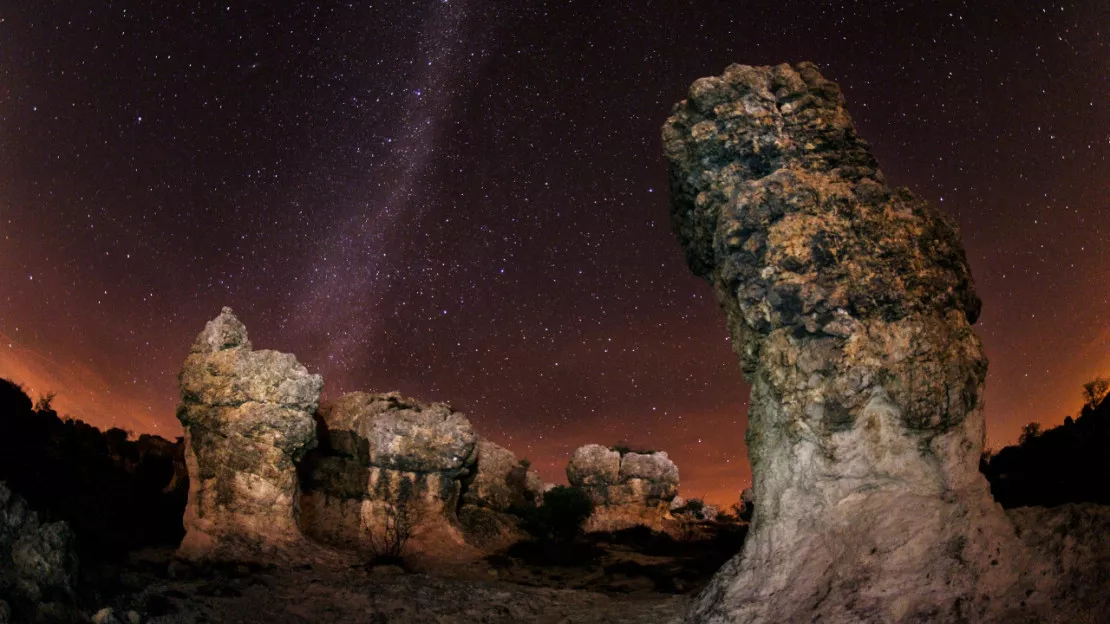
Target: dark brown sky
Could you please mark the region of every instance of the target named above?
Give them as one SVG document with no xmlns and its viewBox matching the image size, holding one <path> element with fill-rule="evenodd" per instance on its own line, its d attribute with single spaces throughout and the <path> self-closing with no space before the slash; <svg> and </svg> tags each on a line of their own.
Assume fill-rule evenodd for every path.
<svg viewBox="0 0 1110 624">
<path fill-rule="evenodd" d="M 683 473 L 683 494 L 731 503 L 750 477 L 743 442 L 747 394 L 709 287 L 689 275 L 669 228 L 666 174 L 657 134 L 670 108 L 693 80 L 737 62 L 759 65 L 811 59 L 844 88 L 861 133 L 870 140 L 886 174 L 958 218 L 985 309 L 978 328 L 992 362 L 986 398 L 989 444 L 1010 444 L 1027 421 L 1053 425 L 1078 409 L 1081 382 L 1110 370 L 1110 105 L 1110 6 L 1103 0 L 1080 2 L 573 2 L 444 1 L 301 5 L 278 12 L 270 2 L 193 3 L 182 9 L 146 2 L 4 2 L 0 4 L 0 373 L 40 392 L 56 390 L 61 410 L 99 425 L 175 435 L 176 373 L 193 338 L 224 304 L 236 308 L 257 346 L 289 351 L 325 379 L 327 393 L 393 389 L 454 404 L 487 436 L 530 458 L 549 481 L 560 478 L 571 449 L 586 442 L 627 442 L 669 450 Z"/>
</svg>

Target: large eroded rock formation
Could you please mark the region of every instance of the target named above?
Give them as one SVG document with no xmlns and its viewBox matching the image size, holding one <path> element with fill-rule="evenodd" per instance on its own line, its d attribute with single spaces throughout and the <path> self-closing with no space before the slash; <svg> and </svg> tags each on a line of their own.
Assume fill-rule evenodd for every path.
<svg viewBox="0 0 1110 624">
<path fill-rule="evenodd" d="M 244 326 L 226 306 L 217 318 L 209 322 L 193 344 L 180 376 L 182 401 L 176 414 L 185 428 L 186 460 L 189 476 L 189 495 L 184 520 L 186 534 L 179 553 L 192 558 L 236 558 L 268 551 L 300 541 L 296 515 L 298 481 L 294 462 L 316 444 L 316 426 L 312 416 L 319 404 L 322 376 L 310 374 L 292 355 L 269 350 L 253 351 Z"/>
<path fill-rule="evenodd" d="M 302 503 L 302 525 L 307 534 L 324 542 L 377 554 L 382 539 L 396 534 L 391 525 L 399 511 L 406 515 L 403 521 L 411 523 L 412 550 L 439 558 L 470 556 L 456 518 L 462 479 L 474 468 L 479 440 L 466 416 L 443 403 L 425 403 L 393 393 L 380 394 L 357 392 L 342 396 L 320 408 L 322 442 L 320 450 L 313 453 L 302 470 L 307 486 Z"/>
<path fill-rule="evenodd" d="M 770 67 L 729 66 L 723 76 L 698 79 L 662 129 L 665 152 L 671 166 L 672 219 L 693 271 L 714 284 L 743 370 L 753 387 L 747 434 L 757 508 L 743 553 L 725 566 L 697 601 L 690 622 L 859 621 L 1050 621 L 1060 615 L 1044 611 L 1051 589 L 976 470 L 985 438 L 981 396 L 988 363 L 971 327 L 981 310 L 955 224 L 905 189 L 891 190 L 849 117 L 839 87 L 823 78 L 811 63 Z"/>
<path fill-rule="evenodd" d="M 595 509 L 583 528 L 587 531 L 613 531 L 642 525 L 658 530 L 665 529 L 665 520 L 670 519 L 670 504 L 678 493 L 679 479 L 678 469 L 665 452 L 625 452 L 590 443 L 575 450 L 566 470 L 569 483 L 584 490 L 594 502 Z"/>
</svg>

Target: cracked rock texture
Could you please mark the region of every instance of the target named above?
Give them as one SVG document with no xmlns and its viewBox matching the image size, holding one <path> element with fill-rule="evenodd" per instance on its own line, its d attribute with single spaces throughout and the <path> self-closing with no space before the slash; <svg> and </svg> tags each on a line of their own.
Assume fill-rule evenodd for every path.
<svg viewBox="0 0 1110 624">
<path fill-rule="evenodd" d="M 740 364 L 752 387 L 747 437 L 757 506 L 743 552 L 720 571 L 689 613 L 689 622 L 823 621 L 966 622 L 1082 621 L 1093 615 L 1076 602 L 1049 603 L 1054 582 L 1043 559 L 1033 558 L 998 505 L 977 469 L 984 438 L 982 396 L 988 361 L 972 328 L 981 308 L 954 222 L 904 189 L 891 189 L 850 119 L 838 86 L 824 79 L 812 63 L 766 67 L 729 66 L 723 75 L 696 80 L 663 127 L 663 142 L 671 173 L 672 219 L 692 270 L 712 283 L 724 311 Z"/>
<path fill-rule="evenodd" d="M 666 521 L 672 519 L 670 513 L 671 503 L 678 493 L 679 479 L 678 469 L 665 452 L 623 453 L 594 443 L 575 449 L 566 471 L 570 485 L 581 488 L 590 496 L 595 505 L 594 511 L 583 527 L 587 531 L 613 531 L 643 525 L 659 531 L 667 529 Z"/>
<path fill-rule="evenodd" d="M 74 590 L 78 563 L 74 548 L 74 536 L 65 522 L 43 522 L 36 512 L 27 507 L 26 501 L 9 489 L 5 483 L 0 482 L 0 617 L 15 618 L 10 621 L 70 621 L 76 612 L 73 607 L 75 600 Z"/>
<path fill-rule="evenodd" d="M 320 409 L 322 447 L 307 460 L 303 470 L 307 487 L 302 503 L 302 524 L 307 534 L 326 543 L 371 552 L 377 547 L 373 543 L 388 533 L 387 523 L 399 508 L 409 512 L 416 524 L 411 545 L 412 550 L 444 559 L 465 558 L 476 555 L 464 541 L 457 515 L 462 479 L 473 471 L 478 451 L 478 438 L 466 416 L 443 403 L 425 403 L 393 393 L 380 394 L 357 392 L 342 396 Z"/>
<path fill-rule="evenodd" d="M 300 541 L 297 523 L 298 480 L 294 463 L 316 444 L 316 426 L 312 416 L 319 404 L 322 376 L 310 374 L 292 355 L 269 350 L 253 351 L 244 326 L 226 306 L 218 317 L 209 322 L 193 344 L 180 376 L 182 401 L 176 414 L 185 428 L 186 464 L 189 475 L 189 496 L 184 518 L 186 535 L 180 547 L 180 555 L 191 558 L 229 558 L 248 557 Z"/>
</svg>

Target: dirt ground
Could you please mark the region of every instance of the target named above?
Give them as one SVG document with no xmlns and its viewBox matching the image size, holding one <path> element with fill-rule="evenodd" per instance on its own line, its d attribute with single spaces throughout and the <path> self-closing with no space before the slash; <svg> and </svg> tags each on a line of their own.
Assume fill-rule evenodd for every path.
<svg viewBox="0 0 1110 624">
<path fill-rule="evenodd" d="M 524 543 L 471 564 L 447 566 L 371 564 L 337 551 L 318 551 L 309 562 L 190 564 L 173 558 L 171 550 L 142 550 L 123 563 L 102 566 L 87 573 L 91 593 L 85 603 L 111 609 L 111 619 L 102 613 L 102 623 L 127 622 L 129 615 L 144 623 L 315 623 L 334 622 L 380 624 L 544 623 L 557 624 L 679 622 L 694 596 L 733 549 L 739 550 L 742 532 L 684 543 L 646 532 L 595 535 L 569 543 Z"/>
</svg>

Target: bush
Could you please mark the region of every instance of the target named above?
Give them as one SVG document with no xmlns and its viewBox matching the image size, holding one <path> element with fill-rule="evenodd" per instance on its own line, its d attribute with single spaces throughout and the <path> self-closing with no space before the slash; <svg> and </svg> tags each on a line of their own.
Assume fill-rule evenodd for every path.
<svg viewBox="0 0 1110 624">
<path fill-rule="evenodd" d="M 386 504 L 381 519 L 381 525 L 370 531 L 368 537 L 372 564 L 402 564 L 406 545 L 426 519 L 426 509 L 423 501 L 413 489 L 411 482 L 402 480 L 400 491 L 395 502 Z"/>
<path fill-rule="evenodd" d="M 546 539 L 568 540 L 581 534 L 583 524 L 593 512 L 594 505 L 588 494 L 580 488 L 564 486 L 557 486 L 543 494 L 543 504 L 539 507 L 516 506 L 509 511 L 522 518 L 524 529 L 537 538 Z"/>
</svg>

